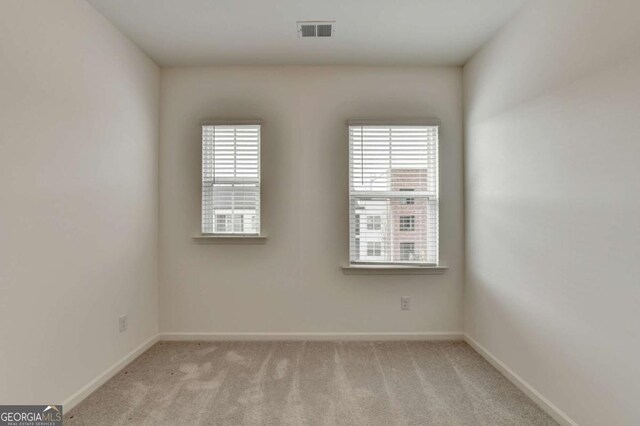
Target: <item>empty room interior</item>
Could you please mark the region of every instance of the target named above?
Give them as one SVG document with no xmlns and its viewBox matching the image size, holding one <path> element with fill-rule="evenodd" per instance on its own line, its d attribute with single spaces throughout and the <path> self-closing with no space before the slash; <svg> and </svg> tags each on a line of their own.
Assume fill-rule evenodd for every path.
<svg viewBox="0 0 640 426">
<path fill-rule="evenodd" d="M 30 426 L 79 425 L 537 425 L 640 426 L 640 0 L 0 0 L 0 425 Z"/>
</svg>

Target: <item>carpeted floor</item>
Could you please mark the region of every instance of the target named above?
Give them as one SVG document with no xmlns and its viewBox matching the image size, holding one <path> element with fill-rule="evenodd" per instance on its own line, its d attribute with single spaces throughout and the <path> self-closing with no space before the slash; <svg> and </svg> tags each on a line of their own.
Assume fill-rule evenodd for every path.
<svg viewBox="0 0 640 426">
<path fill-rule="evenodd" d="M 464 342 L 161 342 L 156 344 L 65 416 L 64 425 L 381 425 L 552 425 L 557 424 L 470 347 Z"/>
</svg>

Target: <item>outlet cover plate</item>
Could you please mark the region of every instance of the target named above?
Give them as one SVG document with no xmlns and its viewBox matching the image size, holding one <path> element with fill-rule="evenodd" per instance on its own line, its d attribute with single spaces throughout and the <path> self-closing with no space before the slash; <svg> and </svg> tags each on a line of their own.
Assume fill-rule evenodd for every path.
<svg viewBox="0 0 640 426">
<path fill-rule="evenodd" d="M 127 315 L 124 315 L 120 316 L 118 321 L 119 323 L 119 331 L 120 333 L 125 332 L 128 326 L 128 320 Z"/>
</svg>

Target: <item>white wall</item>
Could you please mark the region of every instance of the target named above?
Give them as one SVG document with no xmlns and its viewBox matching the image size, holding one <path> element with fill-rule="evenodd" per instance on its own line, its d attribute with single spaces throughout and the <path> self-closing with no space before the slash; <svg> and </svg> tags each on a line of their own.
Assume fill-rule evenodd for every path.
<svg viewBox="0 0 640 426">
<path fill-rule="evenodd" d="M 534 0 L 464 68 L 466 123 L 466 248 L 465 331 L 580 425 L 640 425 L 640 375 L 637 363 L 640 358 L 640 197 L 640 24 L 640 3 L 636 0 Z"/>
<path fill-rule="evenodd" d="M 264 332 L 461 332 L 463 242 L 462 219 L 462 121 L 461 68 L 259 67 L 208 68 L 170 68 L 162 70 L 161 101 L 160 196 L 160 307 L 162 332 Z M 352 118 L 390 118 L 438 116 L 442 121 L 441 154 L 442 158 L 441 261 L 452 268 L 443 276 L 344 276 L 340 267 L 348 261 L 348 135 L 345 120 Z M 265 245 L 245 245 L 195 244 L 191 237 L 200 231 L 200 121 L 205 117 L 262 118 L 263 230 L 269 237 Z M 412 310 L 400 311 L 400 297 L 404 295 L 412 297 Z"/>
<path fill-rule="evenodd" d="M 157 332 L 157 148 L 159 69 L 83 0 L 2 0 L 0 8 L 0 404 L 60 403 Z M 119 335 L 117 317 L 126 312 L 129 316 L 129 331 Z"/>
</svg>

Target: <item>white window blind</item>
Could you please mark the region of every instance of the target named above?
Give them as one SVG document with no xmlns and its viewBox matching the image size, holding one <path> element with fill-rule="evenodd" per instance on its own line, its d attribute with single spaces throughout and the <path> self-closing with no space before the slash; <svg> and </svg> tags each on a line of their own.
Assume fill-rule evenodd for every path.
<svg viewBox="0 0 640 426">
<path fill-rule="evenodd" d="M 256 235 L 260 233 L 260 132 L 261 128 L 260 124 L 224 125 L 202 125 L 202 212 L 201 233 L 206 234 L 245 234 Z"/>
<path fill-rule="evenodd" d="M 409 125 L 349 124 L 350 180 L 350 263 L 359 263 L 437 265 L 439 248 L 438 217 L 439 206 L 438 193 L 438 125 Z M 373 221 L 377 226 L 370 226 Z"/>
</svg>

